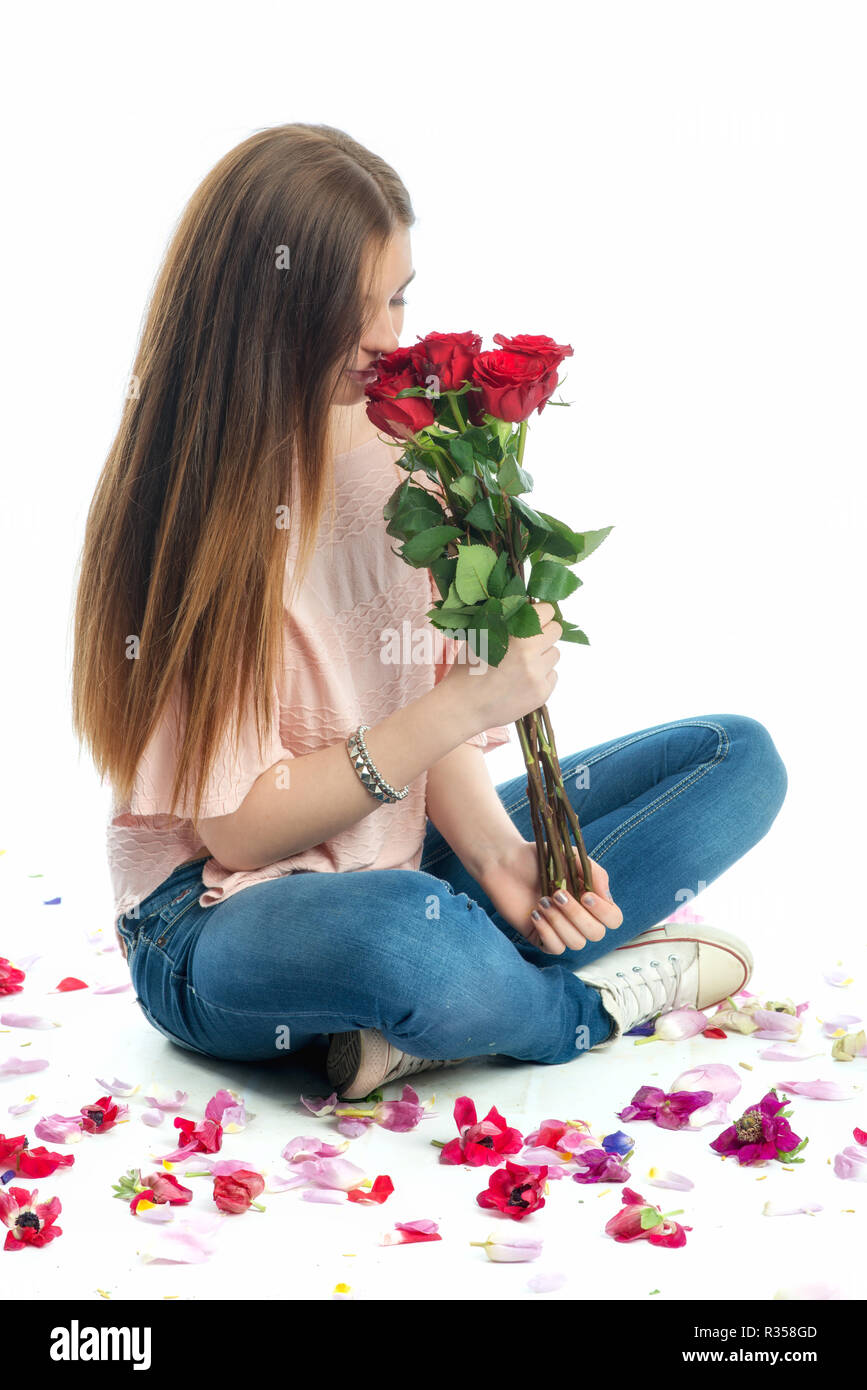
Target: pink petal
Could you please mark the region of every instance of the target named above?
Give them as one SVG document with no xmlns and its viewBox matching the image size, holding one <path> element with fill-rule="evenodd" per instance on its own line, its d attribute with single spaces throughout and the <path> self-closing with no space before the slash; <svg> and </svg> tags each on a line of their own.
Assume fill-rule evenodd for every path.
<svg viewBox="0 0 867 1390">
<path fill-rule="evenodd" d="M 83 1132 L 81 1127 L 82 1115 L 65 1117 L 58 1114 L 54 1114 L 43 1118 L 34 1126 L 34 1135 L 38 1138 L 53 1143 L 59 1143 L 63 1144 L 76 1143 L 81 1140 Z"/>
<path fill-rule="evenodd" d="M 527 1281 L 527 1288 L 534 1293 L 544 1293 L 551 1292 L 563 1287 L 568 1282 L 566 1274 L 559 1272 L 541 1273 Z"/>
<path fill-rule="evenodd" d="M 210 1119 L 220 1124 L 226 1133 L 238 1133 L 246 1127 L 247 1121 L 244 1100 L 227 1089 L 220 1089 L 207 1103 L 204 1114 L 206 1119 Z"/>
<path fill-rule="evenodd" d="M 111 1096 L 130 1097 L 139 1089 L 139 1083 L 128 1083 L 115 1077 L 112 1081 L 96 1078 L 97 1084 L 103 1088 L 103 1092 Z"/>
<path fill-rule="evenodd" d="M 318 1137 L 308 1137 L 300 1136 L 289 1141 L 281 1152 L 281 1157 L 288 1162 L 293 1162 L 301 1158 L 336 1157 L 345 1151 L 347 1145 L 336 1146 L 322 1142 Z"/>
<path fill-rule="evenodd" d="M 650 1173 L 646 1180 L 648 1184 L 657 1187 L 678 1190 L 691 1190 L 694 1186 L 694 1182 L 688 1178 L 671 1170 L 651 1168 Z"/>
<path fill-rule="evenodd" d="M 433 1234 L 438 1232 L 438 1222 L 431 1219 L 422 1219 L 409 1222 L 399 1222 L 395 1223 L 395 1229 L 420 1233 L 425 1234 Z"/>
<path fill-rule="evenodd" d="M 822 1204 L 810 1203 L 801 1206 L 789 1207 L 777 1204 L 771 1201 L 766 1201 L 761 1213 L 766 1216 L 786 1216 L 800 1214 L 810 1214 L 824 1210 Z"/>
<path fill-rule="evenodd" d="M 142 1252 L 142 1259 L 148 1263 L 201 1263 L 208 1259 L 215 1249 L 214 1236 L 219 1226 L 208 1225 L 190 1220 L 178 1223 L 178 1230 L 170 1226 L 159 1231 L 151 1250 Z"/>
<path fill-rule="evenodd" d="M 717 1100 L 690 1113 L 688 1128 L 700 1128 L 710 1124 L 723 1124 L 729 1121 L 728 1107 L 729 1103 L 723 1100 Z"/>
<path fill-rule="evenodd" d="M 42 958 L 40 953 L 34 953 L 23 957 L 17 958 L 15 961 L 11 962 L 15 967 L 24 971 L 28 971 L 35 962 Z"/>
<path fill-rule="evenodd" d="M 11 1115 L 20 1115 L 28 1112 L 36 1102 L 37 1097 L 34 1096 L 33 1100 L 26 1101 L 19 1104 L 8 1107 L 8 1113 Z"/>
<path fill-rule="evenodd" d="M 853 982 L 853 978 L 845 968 L 839 966 L 824 974 L 823 979 L 830 985 L 837 987 L 845 987 Z"/>
<path fill-rule="evenodd" d="M 141 1119 L 143 1123 L 151 1127 L 156 1127 L 162 1124 L 164 1117 L 163 1111 L 149 1109 L 142 1112 Z"/>
<path fill-rule="evenodd" d="M 863 1021 L 860 1017 L 846 1014 L 836 1015 L 833 1019 L 827 1019 L 823 1021 L 822 1026 L 823 1032 L 825 1036 L 832 1037 L 838 1034 L 845 1034 L 849 1026 Z"/>
<path fill-rule="evenodd" d="M 0 1024 L 9 1027 L 15 1027 L 29 1029 L 52 1029 L 60 1025 L 40 1015 L 22 1013 L 6 1012 L 0 1016 Z"/>
<path fill-rule="evenodd" d="M 763 1049 L 758 1055 L 762 1060 L 792 1062 L 805 1061 L 824 1054 L 819 1052 L 810 1053 L 803 1050 L 789 1047 L 782 1043 Z"/>
<path fill-rule="evenodd" d="M 132 982 L 128 980 L 119 984 L 94 986 L 91 991 L 93 994 L 102 995 L 115 994 L 128 991 L 132 988 Z"/>
<path fill-rule="evenodd" d="M 846 1100 L 854 1097 L 860 1087 L 845 1087 L 837 1082 L 817 1079 L 810 1082 L 799 1082 L 777 1083 L 777 1090 L 789 1092 L 804 1097 L 820 1100 Z"/>
<path fill-rule="evenodd" d="M 340 1134 L 348 1138 L 354 1138 L 358 1137 L 362 1134 L 375 1122 L 371 1119 L 341 1117 L 337 1124 L 337 1129 Z"/>
<path fill-rule="evenodd" d="M 714 1063 L 694 1067 L 682 1073 L 668 1088 L 669 1093 L 685 1090 L 693 1091 L 706 1090 L 711 1092 L 715 1100 L 727 1102 L 734 1098 L 742 1088 L 742 1080 L 730 1065 L 722 1063 Z"/>
<path fill-rule="evenodd" d="M 145 1097 L 146 1103 L 153 1108 L 168 1112 L 181 1110 L 185 1107 L 189 1098 L 187 1091 L 176 1090 L 173 1096 L 167 1099 L 160 1099 L 158 1095 L 149 1095 Z"/>
<path fill-rule="evenodd" d="M 26 1074 L 45 1069 L 49 1066 L 49 1062 L 44 1059 L 25 1060 L 18 1058 L 10 1058 L 0 1065 L 0 1075 L 14 1075 Z"/>
<path fill-rule="evenodd" d="M 135 1213 L 136 1220 L 157 1224 L 164 1224 L 172 1222 L 175 1218 L 175 1214 L 171 1204 L 164 1203 L 148 1207 L 142 1204 L 137 1207 Z"/>
<path fill-rule="evenodd" d="M 302 1095 L 299 1098 L 302 1104 L 312 1113 L 318 1117 L 333 1111 L 338 1102 L 337 1094 L 335 1090 L 328 1098 L 317 1097 L 308 1099 Z"/>
<path fill-rule="evenodd" d="M 341 1190 L 314 1188 L 307 1188 L 301 1194 L 302 1200 L 333 1204 L 348 1204 L 348 1197 L 346 1192 Z"/>
<path fill-rule="evenodd" d="M 683 1007 L 661 1015 L 657 1020 L 653 1038 L 670 1041 L 680 1040 L 700 1034 L 708 1025 L 708 1018 L 703 1012 L 689 1007 Z M 651 1039 L 638 1039 L 636 1043 L 642 1043 Z"/>
<path fill-rule="evenodd" d="M 781 1011 L 760 1009 L 756 1009 L 753 1013 L 753 1021 L 759 1026 L 753 1036 L 759 1039 L 769 1039 L 773 1041 L 794 1041 L 799 1038 L 802 1030 L 801 1020 L 796 1016 Z"/>
<path fill-rule="evenodd" d="M 847 1146 L 841 1153 L 837 1153 L 834 1157 L 834 1172 L 839 1178 L 867 1183 L 867 1155 L 854 1146 Z"/>
<path fill-rule="evenodd" d="M 687 924 L 687 925 L 705 922 L 704 917 L 695 913 L 685 904 L 674 913 L 664 920 L 667 922 Z"/>
</svg>

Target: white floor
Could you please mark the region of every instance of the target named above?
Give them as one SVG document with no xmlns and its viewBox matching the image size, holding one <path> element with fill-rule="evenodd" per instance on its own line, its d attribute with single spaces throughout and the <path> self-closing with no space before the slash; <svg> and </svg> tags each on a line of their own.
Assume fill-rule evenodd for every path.
<svg viewBox="0 0 867 1390">
<path fill-rule="evenodd" d="M 143 1253 L 158 1246 L 167 1228 L 133 1216 L 111 1187 L 129 1167 L 149 1171 L 177 1143 L 170 1116 L 152 1129 L 141 1118 L 153 1085 L 190 1094 L 181 1114 L 198 1119 L 218 1087 L 243 1095 L 249 1118 L 245 1132 L 225 1135 L 222 1154 L 285 1173 L 279 1151 L 296 1135 L 341 1143 L 332 1120 L 311 1117 L 298 1098 L 328 1094 L 321 1054 L 266 1065 L 211 1061 L 175 1048 L 146 1024 L 130 990 L 97 996 L 91 989 L 129 980 L 110 931 L 110 904 L 90 890 L 90 870 L 7 841 L 0 856 L 1 954 L 14 962 L 36 954 L 23 993 L 0 999 L 0 1012 L 36 1013 L 61 1025 L 49 1030 L 10 1028 L 0 1032 L 0 1063 L 15 1057 L 46 1058 L 50 1066 L 29 1076 L 0 1076 L 0 1133 L 29 1135 L 43 1114 L 72 1114 L 104 1093 L 98 1078 L 135 1084 L 128 1121 L 105 1134 L 51 1147 L 75 1155 L 75 1165 L 47 1179 L 9 1181 L 60 1198 L 62 1236 L 43 1249 L 0 1255 L 6 1298 L 149 1299 L 331 1299 L 341 1283 L 354 1299 L 706 1299 L 816 1297 L 864 1298 L 867 1186 L 835 1177 L 831 1158 L 853 1141 L 852 1127 L 867 1129 L 867 1061 L 835 1062 L 817 1020 L 843 1013 L 867 1017 L 867 975 L 863 926 L 841 911 L 830 920 L 811 906 L 771 836 L 693 903 L 695 912 L 750 939 L 757 963 L 750 988 L 764 998 L 810 1000 L 802 1040 L 815 1059 L 778 1065 L 757 1055 L 770 1044 L 741 1036 L 635 1047 L 634 1038 L 557 1068 L 494 1058 L 422 1074 L 414 1080 L 421 1100 L 435 1105 L 414 1131 L 401 1135 L 374 1127 L 349 1143 L 345 1155 L 371 1178 L 388 1173 L 396 1190 L 383 1206 L 310 1203 L 299 1190 L 263 1193 L 265 1211 L 215 1217 L 211 1255 L 199 1264 L 147 1262 Z M 623 1127 L 636 1140 L 629 1185 L 692 1227 L 683 1250 L 617 1244 L 603 1233 L 604 1224 L 621 1205 L 621 1185 L 580 1186 L 567 1179 L 550 1182 L 546 1207 L 518 1223 L 482 1211 L 474 1202 L 492 1170 L 441 1166 L 431 1142 L 455 1137 L 452 1106 L 459 1095 L 472 1096 L 480 1119 L 492 1105 L 525 1134 L 548 1118 L 585 1119 L 599 1136 Z M 853 1099 L 831 1103 L 794 1097 L 792 1128 L 811 1139 L 796 1170 L 742 1168 L 708 1149 L 720 1127 L 671 1134 L 647 1123 L 624 1124 L 615 1116 L 644 1082 L 667 1087 L 689 1065 L 721 1061 L 736 1067 L 744 1088 L 729 1108 L 733 1120 L 772 1085 L 820 1077 L 859 1088 Z M 468 1242 L 507 1230 L 543 1239 L 543 1255 L 533 1263 L 495 1264 Z M 396 1248 L 378 1243 L 397 1221 L 438 1221 L 442 1241 Z M 175 1229 L 190 1215 L 214 1213 L 210 1179 L 192 1178 L 192 1206 L 173 1209 Z M 653 1166 L 686 1174 L 696 1185 L 686 1192 L 651 1187 L 646 1178 Z M 763 1203 L 822 1204 L 817 1215 L 764 1216 Z M 835 989 L 822 979 L 841 960 L 855 982 Z M 63 995 L 52 992 L 65 976 L 79 976 L 92 988 Z M 536 1293 L 531 1279 L 562 1275 L 558 1288 Z M 37 1097 L 26 1115 L 8 1113 L 32 1094 Z"/>
</svg>

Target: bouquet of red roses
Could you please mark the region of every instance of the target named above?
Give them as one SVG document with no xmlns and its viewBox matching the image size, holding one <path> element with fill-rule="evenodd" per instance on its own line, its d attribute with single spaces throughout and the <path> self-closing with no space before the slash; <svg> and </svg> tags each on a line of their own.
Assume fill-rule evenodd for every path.
<svg viewBox="0 0 867 1390">
<path fill-rule="evenodd" d="M 483 353 L 479 335 L 430 333 L 411 347 L 398 349 L 377 362 L 377 379 L 366 387 L 369 419 L 404 446 L 398 462 L 407 472 L 382 511 L 389 534 L 404 542 L 398 553 L 410 566 L 430 569 L 441 597 L 427 615 L 433 625 L 473 644 L 494 667 L 506 653 L 510 637 L 539 635 L 541 627 L 533 600 L 550 602 L 562 627 L 562 641 L 589 643 L 583 631 L 562 616 L 558 603 L 583 582 L 570 569 L 600 545 L 612 528 L 578 533 L 554 516 L 532 509 L 521 495 L 531 492 L 534 480 L 522 466 L 529 415 L 544 410 L 558 384 L 558 367 L 573 350 L 544 336 L 493 337 L 501 348 Z M 575 811 L 565 791 L 548 710 L 544 705 L 515 723 L 528 772 L 528 789 L 543 895 L 565 887 L 575 898 L 592 887 L 591 869 Z M 570 835 L 574 834 L 584 882 L 578 878 Z M 421 470 L 435 487 L 412 482 L 415 470 Z"/>
</svg>

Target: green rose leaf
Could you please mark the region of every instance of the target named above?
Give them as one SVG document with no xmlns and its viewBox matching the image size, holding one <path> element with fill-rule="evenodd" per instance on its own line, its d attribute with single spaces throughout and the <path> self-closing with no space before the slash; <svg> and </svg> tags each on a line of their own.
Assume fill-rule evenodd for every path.
<svg viewBox="0 0 867 1390">
<path fill-rule="evenodd" d="M 496 555 L 488 545 L 467 544 L 459 546 L 455 582 L 458 594 L 464 603 L 474 603 L 488 596 L 487 581 L 496 562 Z"/>
<path fill-rule="evenodd" d="M 510 496 L 531 491 L 533 486 L 533 479 L 531 475 L 518 465 L 514 457 L 509 454 L 504 461 L 499 469 L 497 474 L 499 485 L 502 491 Z"/>
<path fill-rule="evenodd" d="M 470 526 L 483 531 L 494 532 L 496 524 L 491 501 L 487 498 L 481 498 L 466 514 L 464 520 Z"/>
<path fill-rule="evenodd" d="M 562 564 L 555 561 L 540 561 L 533 565 L 527 587 L 527 593 L 538 599 L 550 602 L 565 598 L 583 582 Z"/>
<path fill-rule="evenodd" d="M 426 568 L 438 557 L 448 542 L 462 534 L 461 528 L 449 525 L 437 525 L 420 532 L 407 541 L 399 553 L 406 562 L 415 567 Z"/>
</svg>

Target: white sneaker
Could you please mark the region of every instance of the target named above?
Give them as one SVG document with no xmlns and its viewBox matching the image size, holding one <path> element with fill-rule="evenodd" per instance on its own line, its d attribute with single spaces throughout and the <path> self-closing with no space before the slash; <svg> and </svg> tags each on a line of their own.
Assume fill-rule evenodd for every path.
<svg viewBox="0 0 867 1390">
<path fill-rule="evenodd" d="M 612 1017 L 615 1026 L 610 1036 L 596 1047 L 603 1047 L 638 1025 L 684 1005 L 704 1010 L 745 987 L 753 969 L 753 957 L 745 942 L 732 934 L 705 925 L 662 922 L 573 974 L 601 991 L 603 1006 Z"/>
</svg>

